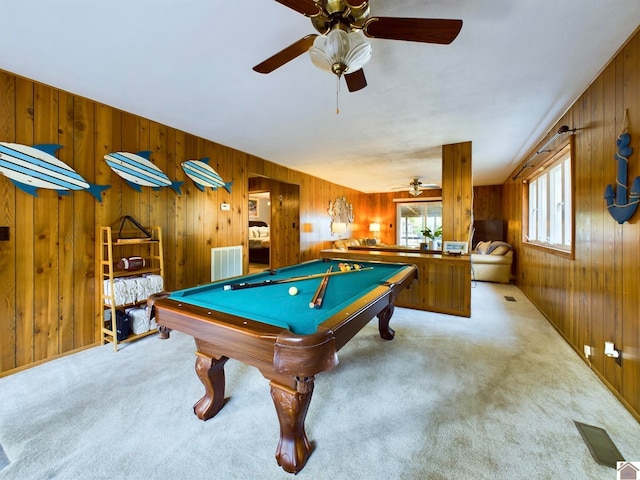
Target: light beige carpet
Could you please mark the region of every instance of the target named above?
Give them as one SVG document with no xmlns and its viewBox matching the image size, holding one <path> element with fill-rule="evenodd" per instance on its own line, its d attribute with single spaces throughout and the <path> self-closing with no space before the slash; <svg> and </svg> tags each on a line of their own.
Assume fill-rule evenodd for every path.
<svg viewBox="0 0 640 480">
<path fill-rule="evenodd" d="M 308 435 L 316 447 L 307 465 L 295 479 L 525 479 L 615 479 L 615 470 L 595 463 L 574 424 L 574 420 L 605 428 L 627 461 L 640 461 L 640 425 L 606 388 L 514 286 L 478 283 L 472 291 L 472 318 L 463 318 L 397 308 L 391 323 L 397 334 L 392 342 L 380 340 L 374 320 L 339 352 L 340 364 L 335 370 L 319 375 L 306 422 Z M 194 372 L 193 339 L 175 332 L 167 342 L 152 336 L 129 345 L 116 354 L 107 344 L 0 379 L 0 440 L 10 464 L 0 471 L 0 479 L 153 479 L 274 479 L 295 478 L 278 467 L 274 457 L 278 436 L 278 424 L 267 381 L 254 369 L 230 360 L 226 367 L 228 403 L 216 417 L 204 423 L 193 416 L 192 405 L 204 391 Z M 506 302 L 504 295 L 514 296 L 517 302 Z"/>
</svg>

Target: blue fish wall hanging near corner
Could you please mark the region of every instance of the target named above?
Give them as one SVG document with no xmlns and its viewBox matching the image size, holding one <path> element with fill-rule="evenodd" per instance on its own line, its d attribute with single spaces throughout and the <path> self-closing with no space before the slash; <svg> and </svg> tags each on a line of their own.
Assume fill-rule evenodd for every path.
<svg viewBox="0 0 640 480">
<path fill-rule="evenodd" d="M 616 142 L 617 146 L 617 151 L 614 157 L 617 163 L 616 192 L 611 184 L 607 185 L 604 196 L 610 214 L 620 225 L 631 218 L 637 209 L 640 198 L 640 177 L 636 177 L 633 182 L 630 191 L 627 186 L 628 157 L 634 152 L 630 145 L 630 136 L 627 132 L 623 132 L 618 138 Z"/>
<path fill-rule="evenodd" d="M 182 195 L 180 188 L 184 181 L 171 181 L 168 176 L 149 160 L 152 151 L 143 151 L 138 153 L 120 152 L 116 152 L 110 153 L 104 156 L 105 162 L 109 165 L 113 172 L 122 178 L 136 191 L 141 191 L 141 186 L 147 186 L 156 189 L 164 187 L 169 187 L 175 191 L 178 195 Z"/>
<path fill-rule="evenodd" d="M 215 190 L 219 187 L 223 187 L 227 192 L 231 193 L 231 187 L 233 182 L 224 182 L 220 175 L 208 164 L 210 158 L 203 158 L 199 160 L 188 160 L 182 163 L 182 167 L 186 175 L 192 179 L 197 188 L 204 192 L 207 187 Z"/>
<path fill-rule="evenodd" d="M 56 144 L 41 144 L 30 146 L 13 143 L 0 142 L 0 172 L 9 178 L 16 187 L 32 195 L 37 197 L 37 189 L 41 188 L 54 190 L 61 195 L 69 194 L 73 190 L 85 190 L 102 203 L 102 192 L 110 187 L 110 185 L 98 185 L 89 183 L 74 170 L 55 156 L 56 151 L 63 146 Z"/>
</svg>

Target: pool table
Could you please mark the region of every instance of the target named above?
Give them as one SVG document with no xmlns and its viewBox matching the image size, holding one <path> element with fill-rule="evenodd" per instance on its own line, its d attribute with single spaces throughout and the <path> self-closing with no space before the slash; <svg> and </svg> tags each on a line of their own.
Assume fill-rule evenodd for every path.
<svg viewBox="0 0 640 480">
<path fill-rule="evenodd" d="M 168 337 L 172 329 L 194 336 L 197 351 L 195 370 L 205 389 L 205 394 L 194 406 L 194 412 L 202 421 L 211 418 L 223 407 L 225 383 L 224 364 L 230 358 L 255 366 L 270 383 L 271 394 L 280 424 L 280 436 L 276 452 L 277 463 L 287 472 L 296 473 L 302 469 L 310 456 L 312 449 L 305 432 L 304 423 L 314 386 L 314 375 L 335 367 L 338 363 L 337 352 L 376 315 L 379 320 L 379 331 L 382 338 L 392 340 L 395 332 L 389 327 L 396 296 L 418 277 L 415 265 L 377 262 L 358 262 L 362 269 L 341 273 L 338 265 L 345 260 L 322 259 L 182 290 L 153 296 L 149 300 L 161 332 L 161 337 Z M 329 267 L 336 273 L 330 276 L 321 308 L 311 308 L 309 304 L 322 279 Z M 230 289 L 231 285 L 265 283 L 269 285 Z M 288 292 L 293 285 L 299 290 L 294 296 Z"/>
</svg>

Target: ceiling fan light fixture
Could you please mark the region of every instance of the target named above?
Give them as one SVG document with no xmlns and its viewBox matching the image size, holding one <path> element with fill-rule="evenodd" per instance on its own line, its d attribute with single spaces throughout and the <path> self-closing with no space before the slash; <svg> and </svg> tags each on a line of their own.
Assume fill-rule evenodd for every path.
<svg viewBox="0 0 640 480">
<path fill-rule="evenodd" d="M 413 196 L 418 196 L 422 194 L 422 190 L 418 187 L 416 186 L 412 186 L 411 188 L 410 186 L 409 193 Z"/>
<path fill-rule="evenodd" d="M 339 77 L 344 73 L 354 72 L 360 69 L 370 60 L 372 52 L 371 44 L 364 37 L 361 32 L 355 31 L 348 33 L 342 30 L 336 28 L 325 35 L 318 35 L 315 39 L 313 45 L 309 50 L 309 55 L 314 65 L 323 70 L 333 73 Z"/>
</svg>

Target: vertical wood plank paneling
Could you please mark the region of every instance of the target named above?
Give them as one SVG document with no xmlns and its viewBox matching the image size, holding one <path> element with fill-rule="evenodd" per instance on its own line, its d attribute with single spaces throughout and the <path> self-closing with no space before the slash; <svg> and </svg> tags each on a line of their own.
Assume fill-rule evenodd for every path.
<svg viewBox="0 0 640 480">
<path fill-rule="evenodd" d="M 58 203 L 58 240 L 57 244 L 58 256 L 58 320 L 57 351 L 70 351 L 73 347 L 74 306 L 78 300 L 82 303 L 83 299 L 74 299 L 74 284 L 75 280 L 74 261 L 75 238 L 74 225 L 75 200 L 82 201 L 76 197 L 85 196 L 84 192 L 77 192 L 60 199 Z M 81 175 L 80 169 L 76 169 L 75 160 L 76 156 L 74 138 L 74 97 L 64 92 L 58 92 L 58 136 L 57 143 L 63 146 L 58 152 L 58 158 Z"/>
<path fill-rule="evenodd" d="M 443 241 L 449 240 L 460 241 L 470 241 L 472 202 L 472 174 L 471 142 L 442 146 L 442 191 L 443 213 Z"/>
<path fill-rule="evenodd" d="M 121 197 L 122 183 L 119 177 L 113 173 L 104 160 L 104 156 L 110 153 L 121 150 L 121 124 L 122 118 L 120 112 L 102 104 L 96 104 L 94 109 L 95 121 L 95 144 L 94 148 L 95 161 L 94 166 L 95 183 L 112 186 L 104 193 L 102 203 L 94 203 L 95 225 L 91 225 L 93 232 L 94 239 L 99 226 L 111 225 L 117 217 L 112 212 L 117 210 Z M 101 308 L 99 295 L 95 295 L 94 304 L 95 305 L 93 318 L 95 325 L 99 320 L 100 316 L 98 312 Z M 74 341 L 76 346 L 83 345 L 84 332 L 77 329 L 74 333 Z M 103 290 L 103 280 L 96 270 L 95 281 L 95 290 Z M 100 243 L 96 240 L 94 244 L 94 258 L 100 258 Z M 100 342 L 100 331 L 101 325 L 96 324 L 94 342 Z"/>
<path fill-rule="evenodd" d="M 211 248 L 215 246 L 224 245 L 229 245 L 228 241 L 233 237 L 233 228 L 229 223 L 230 218 L 228 213 L 220 211 L 218 206 L 222 198 L 222 192 L 227 193 L 224 188 L 219 188 L 215 190 L 208 189 L 203 192 L 195 186 L 195 184 L 189 180 L 191 183 L 190 187 L 195 189 L 193 193 L 203 202 L 201 225 L 202 233 L 202 250 L 203 267 L 197 283 L 204 283 L 210 281 L 211 263 Z M 201 157 L 194 159 L 208 158 L 211 166 L 215 170 L 220 173 L 216 168 L 220 168 L 219 163 L 220 159 L 216 151 L 216 147 L 212 142 L 205 140 L 202 144 L 200 153 Z"/>
<path fill-rule="evenodd" d="M 151 157 L 155 165 L 173 181 L 176 180 L 175 172 L 169 169 L 166 138 L 167 127 L 155 122 L 149 122 L 149 149 L 153 152 Z M 168 195 L 175 193 L 169 188 L 164 188 L 156 190 L 149 189 L 149 205 L 147 217 L 144 219 L 148 226 L 164 225 L 166 222 L 166 210 L 162 207 L 169 204 Z"/>
<path fill-rule="evenodd" d="M 200 238 L 198 229 L 200 212 L 198 210 L 199 203 L 197 198 L 194 198 L 195 193 L 194 188 L 190 186 L 186 189 L 187 199 L 185 212 L 186 220 L 186 229 L 193 234 L 186 237 L 185 268 L 191 272 L 190 276 L 192 280 L 196 280 L 194 284 L 200 284 L 199 278 L 200 276 L 198 269 L 199 252 L 197 243 L 199 243 Z M 198 143 L 197 138 L 192 135 L 187 135 L 186 151 L 188 158 L 198 158 Z"/>
<path fill-rule="evenodd" d="M 481 186 L 473 187 L 473 220 L 500 220 L 504 218 L 503 211 L 503 185 L 493 185 L 491 186 Z"/>
<path fill-rule="evenodd" d="M 174 264 L 175 277 L 168 277 L 165 282 L 167 289 L 180 289 L 188 286 L 188 272 L 186 268 L 187 257 L 186 253 L 188 248 L 187 239 L 188 232 L 187 225 L 187 220 L 188 196 L 185 188 L 185 195 L 171 197 L 175 215 L 172 222 L 175 232 L 175 244 L 168 243 L 169 250 L 165 249 L 165 257 Z M 174 149 L 174 153 L 176 161 L 176 170 L 179 159 L 186 159 L 190 158 L 187 153 L 187 139 L 188 135 L 180 131 L 176 131 Z"/>
<path fill-rule="evenodd" d="M 96 268 L 95 243 L 95 210 L 100 203 L 87 192 L 80 192 L 73 195 L 73 296 L 71 300 L 73 304 L 73 341 L 72 348 L 77 348 L 90 344 L 96 336 L 96 310 L 93 306 L 93 300 L 96 296 L 95 287 Z M 76 171 L 90 183 L 109 185 L 108 181 L 98 181 L 96 173 L 96 164 L 102 170 L 108 167 L 101 156 L 96 154 L 95 124 L 95 110 L 93 102 L 74 96 L 73 107 L 73 148 Z M 64 352 L 69 351 L 71 347 L 60 350 Z M 108 193 L 103 193 L 104 199 Z"/>
<path fill-rule="evenodd" d="M 616 278 L 615 289 L 616 293 L 615 302 L 616 306 L 614 320 L 607 322 L 607 330 L 609 330 L 609 340 L 618 338 L 624 321 L 624 278 L 622 274 L 625 260 L 624 255 L 625 242 L 624 241 L 624 235 L 625 227 L 614 222 L 615 239 L 614 243 L 615 255 L 614 254 Z M 613 142 L 612 149 L 609 154 L 611 156 L 615 154 L 616 150 L 616 141 L 619 134 L 624 128 L 624 111 L 629 106 L 625 104 L 625 99 L 624 54 L 617 56 L 614 62 L 616 71 L 615 86 L 615 123 L 613 133 Z M 604 367 L 605 377 L 611 384 L 615 384 L 616 380 L 617 366 L 608 359 L 604 359 L 605 366 Z"/>
<path fill-rule="evenodd" d="M 35 259 L 34 248 L 34 197 L 16 189 L 16 225 L 15 229 L 16 243 L 16 256 L 19 264 L 16 273 L 16 367 L 27 365 L 35 361 L 34 350 L 34 337 L 35 333 L 34 314 L 35 305 L 34 286 L 34 263 Z M 34 145 L 33 119 L 34 109 L 34 86 L 32 82 L 16 77 L 16 142 L 28 145 Z"/>
<path fill-rule="evenodd" d="M 615 343 L 622 346 L 623 356 L 627 351 L 625 369 L 616 368 L 616 380 L 621 382 L 620 388 L 625 398 L 629 398 L 633 406 L 640 412 L 640 342 L 640 273 L 640 212 L 636 213 L 624 226 L 624 232 L 623 269 L 622 273 L 624 293 L 623 302 L 623 315 L 622 322 L 616 325 Z M 635 177 L 640 177 L 640 33 L 633 38 L 623 51 L 624 69 L 624 104 L 628 112 L 629 130 L 631 137 L 631 144 L 634 148 L 633 162 L 629 162 L 628 179 L 629 186 Z"/>
<path fill-rule="evenodd" d="M 34 203 L 34 247 L 35 287 L 34 298 L 35 304 L 34 319 L 35 325 L 34 348 L 34 359 L 39 360 L 48 358 L 56 354 L 58 349 L 58 300 L 57 296 L 58 286 L 58 264 L 59 260 L 57 244 L 58 240 L 58 197 L 55 191 L 42 189 L 38 193 L 38 197 Z M 58 92 L 49 87 L 36 84 L 34 98 L 34 142 L 38 144 L 45 143 L 52 143 L 58 139 Z"/>
<path fill-rule="evenodd" d="M 616 285 L 617 281 L 616 268 L 616 258 L 618 254 L 616 247 L 616 223 L 606 210 L 603 210 L 603 240 L 602 251 L 604 258 L 604 267 L 603 316 L 599 320 L 595 318 L 594 330 L 591 336 L 592 346 L 604 346 L 605 339 L 613 338 L 613 327 L 617 318 L 616 297 Z M 603 72 L 603 116 L 601 132 L 602 148 L 603 180 L 602 189 L 608 184 L 615 184 L 616 176 L 616 162 L 613 154 L 616 148 L 616 92 L 616 62 L 612 62 Z M 595 369 L 609 376 L 607 372 L 609 366 L 601 348 L 596 348 L 592 361 Z"/>
<path fill-rule="evenodd" d="M 608 313 L 605 308 L 605 301 L 610 273 L 607 267 L 605 223 L 607 223 L 606 212 L 602 207 L 604 201 L 603 196 L 604 186 L 608 180 L 604 174 L 605 168 L 599 168 L 601 161 L 605 156 L 603 141 L 604 123 L 604 76 L 599 76 L 590 89 L 590 103 L 591 109 L 587 113 L 591 119 L 593 127 L 590 133 L 592 174 L 590 187 L 592 210 L 592 247 L 591 268 L 592 276 L 590 306 L 591 324 L 585 324 L 582 330 L 578 345 L 603 345 L 604 340 L 602 334 L 605 317 Z M 602 357 L 593 358 L 595 368 L 602 369 Z"/>
<path fill-rule="evenodd" d="M 616 165 L 614 158 L 617 137 L 622 132 L 625 109 L 629 111 L 629 131 L 634 152 L 629 161 L 628 184 L 640 174 L 640 39 L 637 33 L 562 118 L 549 132 L 554 132 L 563 124 L 580 129 L 575 133 L 574 152 L 575 260 L 569 260 L 523 246 L 512 226 L 521 220 L 521 213 L 511 205 L 521 204 L 523 195 L 509 179 L 504 186 L 504 207 L 509 223 L 509 237 L 516 249 L 516 267 L 518 284 L 525 293 L 545 314 L 581 356 L 584 343 L 596 348 L 589 364 L 640 420 L 640 346 L 640 280 L 638 273 L 640 266 L 640 211 L 621 226 L 609 216 L 603 197 L 606 184 L 615 185 Z M 614 341 L 623 351 L 622 367 L 603 354 L 604 341 Z"/>
<path fill-rule="evenodd" d="M 580 295 L 580 309 L 577 317 L 571 318 L 570 327 L 568 333 L 571 342 L 575 345 L 581 345 L 581 332 L 586 322 L 579 319 L 590 319 L 590 300 L 592 296 L 592 271 L 589 267 L 592 262 L 592 213 L 591 180 L 593 165 L 593 160 L 591 148 L 591 134 L 594 129 L 586 129 L 576 136 L 575 148 L 581 153 L 576 159 L 576 170 L 577 189 L 575 199 L 577 215 L 580 219 L 578 226 L 578 234 L 576 238 L 576 263 L 579 267 L 579 274 L 578 278 Z M 576 105 L 574 112 L 574 119 L 577 125 L 584 125 L 589 122 L 590 102 L 590 91 L 587 91 Z"/>
<path fill-rule="evenodd" d="M 0 225 L 9 227 L 10 235 L 9 241 L 0 242 L 0 306 L 0 372 L 12 369 L 17 366 L 16 351 L 16 303 L 17 299 L 16 276 L 16 190 L 7 177 L 0 175 Z M 14 142 L 16 135 L 16 82 L 15 77 L 4 72 L 0 71 L 0 141 Z"/>
</svg>

